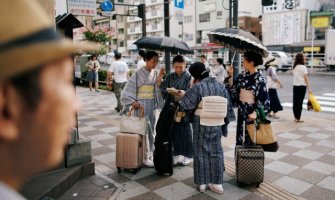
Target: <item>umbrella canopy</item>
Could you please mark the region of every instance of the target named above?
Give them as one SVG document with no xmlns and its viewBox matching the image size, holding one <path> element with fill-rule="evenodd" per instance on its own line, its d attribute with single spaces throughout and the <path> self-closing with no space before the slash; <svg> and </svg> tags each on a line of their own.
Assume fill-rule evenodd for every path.
<svg viewBox="0 0 335 200">
<path fill-rule="evenodd" d="M 161 50 L 159 51 L 165 50 L 170 51 L 170 52 L 175 54 L 182 53 L 192 53 L 192 51 L 185 42 L 173 38 L 167 37 L 143 37 L 134 42 L 135 46 L 136 44 L 138 48 L 142 48 L 154 50 Z"/>
<path fill-rule="evenodd" d="M 268 53 L 268 52 L 267 48 L 263 45 L 259 39 L 249 32 L 240 29 L 226 28 L 221 28 L 207 33 L 209 37 L 210 42 L 218 44 L 223 45 L 228 48 L 236 51 L 240 53 L 244 53 L 248 51 L 252 51 L 256 52 L 260 54 L 264 57 L 267 57 Z"/>
</svg>

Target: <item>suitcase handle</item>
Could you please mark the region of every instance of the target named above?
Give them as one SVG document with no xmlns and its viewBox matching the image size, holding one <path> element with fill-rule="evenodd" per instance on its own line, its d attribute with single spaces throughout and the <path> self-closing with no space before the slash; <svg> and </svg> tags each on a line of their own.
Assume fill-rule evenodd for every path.
<svg viewBox="0 0 335 200">
<path fill-rule="evenodd" d="M 243 132 L 242 145 L 244 146 L 245 145 L 245 141 L 246 133 L 245 134 L 246 130 L 246 121 L 243 120 Z M 255 131 L 254 138 L 254 144 L 256 147 L 256 140 L 257 136 L 256 138 L 257 130 L 255 125 L 254 127 Z"/>
</svg>

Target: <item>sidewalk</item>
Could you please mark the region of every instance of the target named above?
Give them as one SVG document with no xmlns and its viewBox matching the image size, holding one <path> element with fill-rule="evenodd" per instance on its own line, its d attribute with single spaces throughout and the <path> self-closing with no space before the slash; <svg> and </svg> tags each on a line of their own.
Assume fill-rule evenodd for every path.
<svg viewBox="0 0 335 200">
<path fill-rule="evenodd" d="M 81 181 L 80 186 L 74 185 L 61 199 L 161 199 L 272 199 L 333 199 L 335 195 L 335 116 L 327 113 L 318 113 L 303 111 L 304 123 L 295 123 L 291 109 L 286 109 L 278 114 L 280 119 L 272 120 L 280 145 L 279 151 L 275 153 L 265 153 L 265 180 L 258 189 L 253 186 L 242 188 L 236 187 L 234 176 L 234 149 L 236 122 L 230 125 L 228 138 L 222 138 L 225 155 L 225 161 L 226 171 L 223 186 L 226 192 L 221 196 L 208 190 L 204 193 L 199 193 L 193 182 L 193 173 L 192 164 L 184 167 L 180 166 L 175 167 L 173 176 L 158 177 L 153 168 L 143 168 L 135 175 L 126 171 L 118 175 L 115 163 L 115 137 L 119 130 L 119 122 L 120 116 L 115 113 L 114 108 L 116 104 L 114 93 L 106 91 L 97 92 L 91 92 L 86 88 L 77 87 L 77 93 L 83 104 L 83 110 L 79 114 L 78 120 L 80 137 L 90 139 L 92 143 L 92 151 L 93 161 L 96 165 L 96 176 L 88 178 L 100 181 L 100 186 L 89 181 Z M 93 187 L 90 194 L 77 192 L 82 188 L 88 188 Z M 100 196 L 95 196 L 98 190 L 109 190 Z"/>
</svg>

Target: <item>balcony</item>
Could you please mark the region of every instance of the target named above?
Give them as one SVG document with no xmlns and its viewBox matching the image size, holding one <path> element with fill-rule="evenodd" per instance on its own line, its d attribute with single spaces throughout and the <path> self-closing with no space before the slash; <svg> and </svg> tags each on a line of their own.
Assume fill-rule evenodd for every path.
<svg viewBox="0 0 335 200">
<path fill-rule="evenodd" d="M 147 32 L 157 32 L 164 31 L 163 26 L 162 24 L 150 24 L 152 25 L 148 25 L 147 28 Z"/>
<path fill-rule="evenodd" d="M 142 30 L 140 26 L 136 27 L 131 27 L 127 29 L 128 33 L 127 31 L 128 35 L 134 34 L 138 34 L 142 33 Z"/>
</svg>

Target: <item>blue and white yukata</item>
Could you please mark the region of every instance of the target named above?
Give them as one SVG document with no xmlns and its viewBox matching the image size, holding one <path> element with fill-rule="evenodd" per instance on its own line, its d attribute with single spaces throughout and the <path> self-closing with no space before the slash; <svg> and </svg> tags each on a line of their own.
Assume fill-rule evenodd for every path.
<svg viewBox="0 0 335 200">
<path fill-rule="evenodd" d="M 263 106 L 265 114 L 266 112 L 267 114 L 270 107 L 270 103 L 267 90 L 266 83 L 263 76 L 258 72 L 251 74 L 248 72 L 242 72 L 237 78 L 237 79 L 233 81 L 233 85 L 230 87 L 227 86 L 227 88 L 230 93 L 234 106 L 238 106 L 238 117 L 236 135 L 236 145 L 241 145 L 243 140 L 243 121 L 248 121 L 248 115 L 252 113 L 259 107 Z M 252 92 L 254 96 L 254 103 L 248 103 L 240 101 L 240 89 L 244 89 Z M 251 145 L 252 143 L 249 136 L 247 129 L 246 132 L 246 136 L 245 145 Z"/>
<path fill-rule="evenodd" d="M 173 136 L 173 156 L 182 155 L 189 158 L 193 158 L 193 151 L 192 132 L 190 122 L 187 117 L 179 123 L 177 122 L 174 123 Z M 175 102 L 174 96 L 168 94 L 167 89 L 173 87 L 178 90 L 182 90 L 186 91 L 190 88 L 191 80 L 191 75 L 186 71 L 179 75 L 175 74 L 177 73 L 172 73 L 166 77 L 166 78 L 162 83 L 160 87 L 162 95 L 165 101 L 165 105 L 172 103 L 170 102 Z"/>
<path fill-rule="evenodd" d="M 154 69 L 149 72 L 146 67 L 142 67 L 133 73 L 122 92 L 121 97 L 121 103 L 125 113 L 136 99 L 144 108 L 144 113 L 145 117 L 147 117 L 150 122 L 151 128 L 147 136 L 148 136 L 150 151 L 153 152 L 154 146 L 154 128 L 156 119 L 155 118 L 155 110 L 161 108 L 163 104 L 163 100 L 161 96 L 159 88 L 156 83 L 159 72 Z M 136 111 L 134 115 L 139 115 Z"/>
<path fill-rule="evenodd" d="M 200 117 L 194 114 L 193 121 L 193 139 L 194 161 L 194 182 L 199 185 L 212 183 L 213 184 L 223 184 L 224 164 L 224 158 L 223 149 L 221 144 L 222 130 L 222 126 L 206 126 L 200 125 Z M 221 96 L 227 98 L 228 102 L 227 115 L 227 122 L 234 120 L 235 116 L 228 92 L 223 84 L 218 82 L 214 77 L 208 77 L 191 87 L 184 95 L 180 102 L 180 106 L 183 110 L 193 112 L 198 106 L 203 97 L 210 96 Z"/>
</svg>

